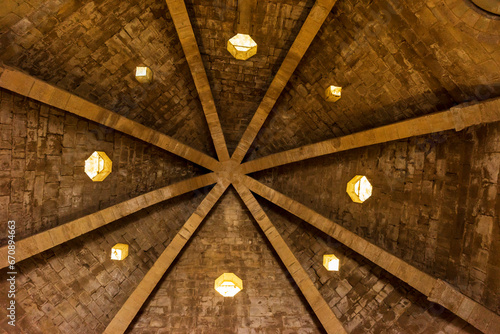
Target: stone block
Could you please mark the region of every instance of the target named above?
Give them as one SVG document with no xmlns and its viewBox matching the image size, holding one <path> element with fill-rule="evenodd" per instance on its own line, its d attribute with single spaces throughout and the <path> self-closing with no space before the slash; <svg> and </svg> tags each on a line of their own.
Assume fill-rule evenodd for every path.
<svg viewBox="0 0 500 334">
<path fill-rule="evenodd" d="M 44 186 L 43 200 L 45 201 L 48 200 L 57 198 L 59 193 L 59 183 L 46 183 Z"/>
<path fill-rule="evenodd" d="M 22 203 L 23 201 L 24 190 L 25 184 L 25 180 L 21 178 L 16 178 L 11 180 L 11 195 L 10 193 L 11 198 L 11 203 Z"/>
<path fill-rule="evenodd" d="M 52 134 L 64 135 L 64 117 L 60 116 L 57 116 L 52 113 L 49 115 L 48 122 L 48 132 Z"/>
<path fill-rule="evenodd" d="M 66 148 L 71 148 L 75 147 L 76 141 L 76 127 L 72 126 L 66 126 L 64 130 L 64 135 L 63 137 L 62 146 Z"/>
<path fill-rule="evenodd" d="M 1 179 L 0 177 L 0 196 L 10 196 L 11 192 L 11 181 L 10 179 L 6 177 L 2 177 Z"/>
<path fill-rule="evenodd" d="M 58 201 L 59 207 L 70 207 L 72 204 L 72 189 L 70 188 L 60 188 L 59 191 L 58 197 Z"/>
</svg>

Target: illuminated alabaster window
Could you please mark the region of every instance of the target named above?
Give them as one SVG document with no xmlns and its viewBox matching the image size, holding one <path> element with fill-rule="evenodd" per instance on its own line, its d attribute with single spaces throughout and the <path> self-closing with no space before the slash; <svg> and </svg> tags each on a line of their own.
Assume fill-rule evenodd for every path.
<svg viewBox="0 0 500 334">
<path fill-rule="evenodd" d="M 329 271 L 338 271 L 340 263 L 338 258 L 334 255 L 332 254 L 328 254 L 323 256 L 323 264 L 325 268 Z"/>
<path fill-rule="evenodd" d="M 104 152 L 100 151 L 95 151 L 85 162 L 85 173 L 95 182 L 103 181 L 112 171 L 112 162 L 109 158 Z"/>
<path fill-rule="evenodd" d="M 149 83 L 151 82 L 153 77 L 153 73 L 151 69 L 147 67 L 136 67 L 136 71 L 135 76 L 138 82 L 139 81 L 141 83 Z"/>
<path fill-rule="evenodd" d="M 257 53 L 257 45 L 255 41 L 248 35 L 244 34 L 238 34 L 228 40 L 227 47 L 228 51 L 237 59 L 242 60 L 246 60 L 251 57 Z"/>
<path fill-rule="evenodd" d="M 234 297 L 237 293 L 243 289 L 242 280 L 233 273 L 224 273 L 215 280 L 215 290 L 219 292 L 222 296 L 227 297 Z"/>
<path fill-rule="evenodd" d="M 113 247 L 111 251 L 111 260 L 121 260 L 125 259 L 128 255 L 128 246 L 127 244 L 123 244 L 119 243 L 114 246 Z"/>
<path fill-rule="evenodd" d="M 341 98 L 341 95 L 342 87 L 338 87 L 332 85 L 328 87 L 325 92 L 325 97 L 327 101 L 331 102 L 335 102 Z"/>
<path fill-rule="evenodd" d="M 372 194 L 372 185 L 365 176 L 361 175 L 356 175 L 352 180 L 348 182 L 346 191 L 354 202 L 358 203 L 362 203 L 368 199 Z"/>
</svg>

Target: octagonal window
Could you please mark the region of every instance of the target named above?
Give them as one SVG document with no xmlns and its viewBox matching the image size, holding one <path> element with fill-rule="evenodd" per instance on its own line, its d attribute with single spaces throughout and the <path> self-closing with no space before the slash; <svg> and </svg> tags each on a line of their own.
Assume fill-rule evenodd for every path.
<svg viewBox="0 0 500 334">
<path fill-rule="evenodd" d="M 341 97 L 341 95 L 342 87 L 339 87 L 332 85 L 328 87 L 325 92 L 325 96 L 326 100 L 330 102 L 334 102 L 338 101 Z"/>
<path fill-rule="evenodd" d="M 112 162 L 109 158 L 104 152 L 100 151 L 95 151 L 85 162 L 85 172 L 89 177 L 92 181 L 97 182 L 102 181 L 111 173 L 112 169 Z"/>
<path fill-rule="evenodd" d="M 257 44 L 249 35 L 245 34 L 238 34 L 228 40 L 227 47 L 228 51 L 232 54 L 234 58 L 241 60 L 246 60 L 256 54 L 257 50 Z"/>
<path fill-rule="evenodd" d="M 353 202 L 362 203 L 368 199 L 372 194 L 372 185 L 365 176 L 361 175 L 357 175 L 352 179 L 348 182 L 346 190 Z"/>
<path fill-rule="evenodd" d="M 242 281 L 239 277 L 232 273 L 224 273 L 215 280 L 215 290 L 225 297 L 233 297 L 239 292 L 243 289 Z"/>
<path fill-rule="evenodd" d="M 323 257 L 323 264 L 325 268 L 329 271 L 338 271 L 340 263 L 338 258 L 335 255 L 331 254 L 325 254 Z"/>
<path fill-rule="evenodd" d="M 128 246 L 127 244 L 123 244 L 119 243 L 112 247 L 111 254 L 111 260 L 121 260 L 125 259 L 128 255 Z"/>
</svg>

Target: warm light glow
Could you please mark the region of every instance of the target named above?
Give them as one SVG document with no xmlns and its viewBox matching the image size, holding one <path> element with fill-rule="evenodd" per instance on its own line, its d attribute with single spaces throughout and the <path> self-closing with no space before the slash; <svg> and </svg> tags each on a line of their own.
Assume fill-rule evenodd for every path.
<svg viewBox="0 0 500 334">
<path fill-rule="evenodd" d="M 339 269 L 339 264 L 340 266 L 339 260 L 336 256 L 332 254 L 327 254 L 329 255 L 324 255 L 323 260 L 323 264 L 325 268 L 329 271 L 338 271 Z"/>
<path fill-rule="evenodd" d="M 234 297 L 237 293 L 243 289 L 242 280 L 233 273 L 224 273 L 215 280 L 215 290 L 219 292 L 222 296 L 227 297 Z"/>
<path fill-rule="evenodd" d="M 246 60 L 256 54 L 257 50 L 257 45 L 255 41 L 248 35 L 244 34 L 238 34 L 228 40 L 227 47 L 228 51 L 237 59 L 242 60 Z"/>
<path fill-rule="evenodd" d="M 360 180 L 356 182 L 354 189 L 355 192 L 358 196 L 361 201 L 364 201 L 370 197 L 372 193 L 372 187 L 370 183 L 367 178 L 364 175 Z"/>
<path fill-rule="evenodd" d="M 146 67 L 136 67 L 136 71 L 135 76 L 137 80 L 141 83 L 149 83 L 152 81 L 153 73 L 150 68 Z"/>
<path fill-rule="evenodd" d="M 123 244 L 119 243 L 114 246 L 113 247 L 111 251 L 111 259 L 114 260 L 121 260 L 125 259 L 128 255 L 128 246 L 127 244 Z"/>
<path fill-rule="evenodd" d="M 348 182 L 346 191 L 354 202 L 358 203 L 362 203 L 368 199 L 372 194 L 372 185 L 366 177 L 367 176 L 357 175 L 352 180 Z"/>
<path fill-rule="evenodd" d="M 98 182 L 102 181 L 111 173 L 112 169 L 112 162 L 107 155 L 103 152 L 99 151 L 95 151 L 85 162 L 85 172 L 94 182 Z"/>
<path fill-rule="evenodd" d="M 118 249 L 112 249 L 111 258 L 113 260 L 121 260 L 122 251 Z"/>
<path fill-rule="evenodd" d="M 341 98 L 341 95 L 342 87 L 338 87 L 332 85 L 328 87 L 325 92 L 325 97 L 327 101 L 331 102 L 335 102 Z"/>
</svg>

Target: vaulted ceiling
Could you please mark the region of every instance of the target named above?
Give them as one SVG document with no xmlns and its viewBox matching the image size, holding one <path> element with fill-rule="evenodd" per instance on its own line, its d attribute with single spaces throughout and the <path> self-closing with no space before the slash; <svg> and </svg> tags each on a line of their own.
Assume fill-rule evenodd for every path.
<svg viewBox="0 0 500 334">
<path fill-rule="evenodd" d="M 0 9 L 0 213 L 2 230 L 7 231 L 7 221 L 16 221 L 16 332 L 23 333 L 343 333 L 498 333 L 500 329 L 500 17 L 484 11 L 468 0 L 397 1 L 303 0 L 255 1 L 250 34 L 259 46 L 257 54 L 245 61 L 233 59 L 225 44 L 237 31 L 238 1 L 117 0 L 3 0 Z M 92 182 L 84 172 L 84 160 L 95 151 L 105 151 L 113 162 L 113 172 L 102 182 Z M 356 175 L 366 175 L 373 186 L 373 196 L 363 204 L 353 203 L 345 191 L 347 182 Z M 233 298 L 222 298 L 213 288 L 214 280 L 224 272 L 233 272 L 243 279 L 244 289 Z M 155 75 L 151 84 L 140 84 L 134 77 L 135 66 L 148 65 Z M 119 262 L 109 260 L 110 248 L 117 243 L 129 244 L 129 257 Z M 339 272 L 328 272 L 322 265 L 323 254 L 336 254 L 342 264 Z M 329 85 L 342 86 L 342 98 L 334 103 L 325 101 L 324 90 Z M 7 233 L 0 237 L 2 271 L 7 272 Z M 13 332 L 7 316 L 0 320 L 2 332 Z M 2 279 L 2 296 L 7 296 L 8 284 Z M 2 297 L 0 303 L 5 310 L 10 299 Z"/>
</svg>

